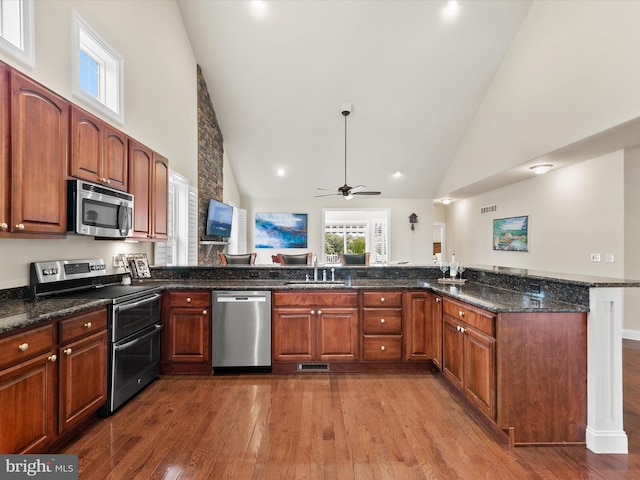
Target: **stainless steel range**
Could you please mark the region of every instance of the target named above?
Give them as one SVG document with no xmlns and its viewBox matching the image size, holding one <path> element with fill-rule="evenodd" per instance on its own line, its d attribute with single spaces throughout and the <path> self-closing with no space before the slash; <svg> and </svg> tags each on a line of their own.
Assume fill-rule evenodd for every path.
<svg viewBox="0 0 640 480">
<path fill-rule="evenodd" d="M 38 300 L 46 297 L 63 295 L 75 298 L 100 299 L 110 300 L 108 307 L 108 356 L 108 402 L 100 411 L 103 416 L 113 412 L 155 379 L 159 375 L 160 355 L 160 332 L 162 328 L 160 309 L 160 300 L 161 296 L 159 287 L 112 284 L 101 283 L 107 273 L 103 259 L 58 261 L 32 263 L 30 269 L 30 288 L 32 298 Z"/>
</svg>

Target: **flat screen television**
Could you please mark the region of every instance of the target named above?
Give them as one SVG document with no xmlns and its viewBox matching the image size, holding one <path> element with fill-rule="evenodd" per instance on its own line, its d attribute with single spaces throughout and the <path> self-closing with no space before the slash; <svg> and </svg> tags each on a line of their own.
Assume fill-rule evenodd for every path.
<svg viewBox="0 0 640 480">
<path fill-rule="evenodd" d="M 210 198 L 209 203 L 205 235 L 214 237 L 229 238 L 231 235 L 231 230 L 233 211 L 233 207 Z"/>
</svg>

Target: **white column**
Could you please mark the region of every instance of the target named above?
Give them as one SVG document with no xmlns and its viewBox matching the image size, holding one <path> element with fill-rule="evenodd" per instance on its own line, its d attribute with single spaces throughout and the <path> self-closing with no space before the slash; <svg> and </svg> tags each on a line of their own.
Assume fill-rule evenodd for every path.
<svg viewBox="0 0 640 480">
<path fill-rule="evenodd" d="M 590 311 L 588 315 L 588 368 L 587 377 L 588 413 L 586 435 L 587 448 L 596 453 L 605 454 L 628 454 L 628 439 L 623 427 L 623 392 L 622 347 L 623 288 L 590 288 Z"/>
</svg>

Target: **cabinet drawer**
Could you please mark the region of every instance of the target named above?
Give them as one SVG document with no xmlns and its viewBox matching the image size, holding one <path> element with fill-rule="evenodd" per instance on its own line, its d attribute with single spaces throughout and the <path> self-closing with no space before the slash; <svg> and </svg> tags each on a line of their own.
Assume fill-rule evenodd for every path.
<svg viewBox="0 0 640 480">
<path fill-rule="evenodd" d="M 398 308 L 378 308 L 365 308 L 363 314 L 363 330 L 365 334 L 402 334 L 402 310 Z"/>
<path fill-rule="evenodd" d="M 40 327 L 24 332 L 9 336 L 0 340 L 0 370 L 11 365 L 19 363 L 42 353 L 53 350 L 55 344 L 54 325 L 50 324 L 45 326 Z"/>
<path fill-rule="evenodd" d="M 71 340 L 76 339 L 106 330 L 107 324 L 106 309 L 101 309 L 80 314 L 60 321 L 60 343 L 63 344 Z"/>
<path fill-rule="evenodd" d="M 494 320 L 495 316 L 490 312 L 479 309 L 457 302 L 447 299 L 443 300 L 443 310 L 444 314 L 457 319 L 466 324 L 490 336 L 495 336 L 494 331 Z"/>
<path fill-rule="evenodd" d="M 363 307 L 402 307 L 402 291 L 370 291 L 368 292 L 363 292 Z"/>
<path fill-rule="evenodd" d="M 202 292 L 186 291 L 184 292 L 168 292 L 169 300 L 169 307 L 204 307 L 209 306 L 210 300 L 210 292 Z"/>
<path fill-rule="evenodd" d="M 364 336 L 364 360 L 382 361 L 400 361 L 402 357 L 402 349 L 401 345 L 402 341 L 402 336 Z"/>
<path fill-rule="evenodd" d="M 273 295 L 273 307 L 293 306 L 298 307 L 310 306 L 319 307 L 357 307 L 358 301 L 356 291 L 349 291 L 335 290 L 330 292 L 309 291 L 292 293 L 288 292 L 275 292 Z"/>
</svg>

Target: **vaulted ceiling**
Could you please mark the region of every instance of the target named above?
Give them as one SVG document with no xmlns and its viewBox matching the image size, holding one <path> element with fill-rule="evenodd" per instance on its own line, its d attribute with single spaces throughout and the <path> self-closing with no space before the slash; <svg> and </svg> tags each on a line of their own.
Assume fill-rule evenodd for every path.
<svg viewBox="0 0 640 480">
<path fill-rule="evenodd" d="M 499 66 L 530 6 L 531 1 L 461 1 L 454 15 L 445 9 L 446 1 L 267 1 L 263 2 L 179 0 L 179 6 L 198 63 L 202 69 L 224 138 L 224 147 L 242 195 L 253 198 L 308 198 L 324 193 L 317 188 L 336 190 L 345 183 L 345 144 L 343 104 L 352 104 L 352 112 L 347 121 L 347 183 L 352 186 L 363 184 L 389 198 L 433 198 Z"/>
</svg>

